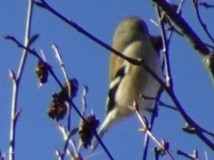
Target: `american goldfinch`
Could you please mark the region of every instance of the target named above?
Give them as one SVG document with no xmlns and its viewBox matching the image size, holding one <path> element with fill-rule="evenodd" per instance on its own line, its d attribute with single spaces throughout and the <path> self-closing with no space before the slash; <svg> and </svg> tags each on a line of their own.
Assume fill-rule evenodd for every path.
<svg viewBox="0 0 214 160">
<path fill-rule="evenodd" d="M 109 75 L 110 82 L 108 96 L 106 102 L 106 111 L 107 115 L 98 132 L 100 139 L 103 135 L 112 124 L 125 117 L 132 115 L 135 112 L 130 108 L 135 100 L 137 101 L 140 110 L 143 111 L 153 108 L 155 100 L 142 98 L 140 95 L 151 97 L 156 97 L 158 91 L 160 87 L 160 85 L 153 77 L 150 73 L 141 66 L 132 64 L 116 55 L 112 53 L 110 58 Z M 156 52 L 151 40 L 147 27 L 144 21 L 136 17 L 128 17 L 120 22 L 117 27 L 114 35 L 113 42 L 113 48 L 120 52 L 126 56 L 137 60 L 141 59 L 158 76 L 161 77 L 162 73 L 161 68 L 161 64 L 159 56 Z M 97 139 L 91 148 L 95 149 L 97 145 Z"/>
</svg>

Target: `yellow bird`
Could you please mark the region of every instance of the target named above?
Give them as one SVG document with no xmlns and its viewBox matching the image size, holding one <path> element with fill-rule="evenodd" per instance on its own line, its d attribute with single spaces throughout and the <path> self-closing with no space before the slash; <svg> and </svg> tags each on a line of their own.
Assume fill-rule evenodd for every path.
<svg viewBox="0 0 214 160">
<path fill-rule="evenodd" d="M 136 100 L 139 106 L 139 109 L 142 111 L 153 108 L 155 100 L 142 98 L 140 95 L 151 97 L 156 97 L 158 91 L 160 87 L 160 85 L 154 78 L 150 73 L 141 66 L 132 64 L 125 60 L 119 57 L 113 53 L 111 53 L 110 63 L 109 70 L 109 76 L 110 82 L 108 96 L 106 102 L 106 111 L 107 115 L 98 132 L 98 134 L 101 138 L 111 125 L 116 122 L 120 120 L 133 114 L 135 112 L 129 107 L 133 105 L 133 102 Z M 137 60 L 142 59 L 149 68 L 153 70 L 154 73 L 161 78 L 162 76 L 161 64 L 159 56 L 154 47 L 151 41 L 151 38 L 149 34 L 148 29 L 144 21 L 136 17 L 128 17 L 120 22 L 117 27 L 114 35 L 113 42 L 113 48 L 126 56 Z M 95 149 L 98 143 L 96 139 L 91 148 Z"/>
</svg>

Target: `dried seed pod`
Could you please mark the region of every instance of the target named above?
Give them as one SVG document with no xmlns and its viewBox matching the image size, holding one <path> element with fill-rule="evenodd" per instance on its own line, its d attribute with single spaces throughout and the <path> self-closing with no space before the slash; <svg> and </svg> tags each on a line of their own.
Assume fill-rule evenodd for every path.
<svg viewBox="0 0 214 160">
<path fill-rule="evenodd" d="M 65 115 L 67 111 L 67 107 L 65 101 L 62 99 L 61 98 L 59 95 L 59 94 L 56 93 L 52 95 L 52 101 L 50 106 L 48 110 L 48 114 L 52 119 L 56 119 L 57 121 L 64 118 Z"/>
<path fill-rule="evenodd" d="M 93 136 L 93 132 L 91 131 L 95 130 L 96 130 L 96 129 L 99 125 L 99 120 L 96 119 L 95 115 L 89 115 L 86 119 L 86 121 L 82 121 L 79 128 L 79 136 L 84 147 L 86 148 L 91 145 L 91 141 Z"/>
<path fill-rule="evenodd" d="M 69 97 L 74 98 L 76 95 L 78 88 L 78 83 L 76 79 L 72 79 L 70 80 L 69 81 L 69 85 L 68 87 L 68 83 L 65 83 L 63 86 L 63 87 L 60 92 L 56 93 L 55 92 L 52 96 L 52 99 L 51 104 L 48 110 L 48 114 L 52 119 L 56 119 L 57 121 L 64 118 L 64 117 L 67 112 L 68 107 L 67 106 L 66 102 L 68 101 L 69 103 Z M 70 86 L 70 95 L 72 96 L 69 96 L 69 88 Z"/>
<path fill-rule="evenodd" d="M 48 79 L 48 67 L 47 63 L 41 60 L 39 60 L 37 64 L 37 66 L 35 70 L 35 74 L 36 73 L 39 80 L 39 83 L 42 84 L 46 83 Z"/>
<path fill-rule="evenodd" d="M 66 82 L 63 86 L 63 89 L 59 92 L 59 96 L 63 99 L 66 100 L 69 96 L 69 88 L 70 86 L 70 97 L 73 98 L 76 96 L 78 88 L 79 84 L 78 86 L 78 81 L 74 78 L 70 80 L 69 79 L 69 87 L 68 85 Z"/>
</svg>

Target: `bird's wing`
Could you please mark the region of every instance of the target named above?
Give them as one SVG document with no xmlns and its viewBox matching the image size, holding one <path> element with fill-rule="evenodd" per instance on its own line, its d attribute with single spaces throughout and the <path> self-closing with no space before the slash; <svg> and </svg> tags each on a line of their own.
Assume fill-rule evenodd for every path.
<svg viewBox="0 0 214 160">
<path fill-rule="evenodd" d="M 109 82 L 112 82 L 115 78 L 118 71 L 119 70 L 123 67 L 124 59 L 121 58 L 113 53 L 111 53 L 110 61 L 109 66 Z"/>
<path fill-rule="evenodd" d="M 121 68 L 117 70 L 117 73 L 116 71 L 115 76 L 111 82 L 109 88 L 108 96 L 106 102 L 106 112 L 107 114 L 114 108 L 115 104 L 115 95 L 119 86 L 121 81 L 124 77 L 128 71 L 128 66 L 125 64 L 123 64 Z"/>
</svg>

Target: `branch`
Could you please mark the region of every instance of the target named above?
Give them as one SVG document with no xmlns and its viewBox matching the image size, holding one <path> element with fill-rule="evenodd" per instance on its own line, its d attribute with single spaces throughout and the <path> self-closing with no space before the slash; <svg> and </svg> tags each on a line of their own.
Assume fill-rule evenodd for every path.
<svg viewBox="0 0 214 160">
<path fill-rule="evenodd" d="M 208 9 L 213 8 L 214 8 L 214 5 L 212 4 L 210 4 L 206 2 L 199 2 L 199 5 L 204 7 Z"/>
<path fill-rule="evenodd" d="M 205 56 L 210 54 L 210 51 L 205 44 L 200 38 L 192 29 L 188 23 L 178 14 L 176 12 L 166 0 L 151 0 L 164 12 L 165 12 L 169 19 L 176 25 L 180 32 L 184 35 L 188 42 L 192 45 L 194 49 L 200 53 L 200 55 Z"/>
<path fill-rule="evenodd" d="M 74 128 L 74 129 L 70 131 L 66 130 L 63 126 L 60 126 L 62 125 L 58 123 L 57 127 L 58 129 L 61 133 L 65 142 L 63 149 L 63 152 L 60 157 L 62 160 L 64 159 L 66 152 L 66 151 L 68 148 L 69 143 L 73 150 L 73 151 L 74 152 L 70 151 L 75 158 L 79 157 L 79 156 L 76 145 L 75 144 L 73 140 L 71 140 L 71 136 L 75 134 L 78 130 L 78 128 Z"/>
<path fill-rule="evenodd" d="M 15 37 L 8 35 L 4 37 L 6 38 L 5 39 L 11 40 L 11 41 L 15 42 L 18 46 L 18 47 L 22 48 L 26 50 L 33 55 L 39 59 L 39 60 L 44 61 L 38 54 L 36 51 L 27 47 L 26 47 L 18 41 Z M 103 148 L 111 160 L 113 160 L 113 157 L 112 156 L 104 144 L 99 137 L 96 131 L 92 131 L 94 135 L 98 140 L 100 144 Z M 81 118 L 85 123 L 86 121 L 86 120 L 79 110 L 73 102 L 71 98 L 69 101 L 69 104 L 73 107 L 76 112 Z M 48 65 L 48 70 L 50 73 L 54 78 L 60 87 L 63 89 L 63 86 L 55 74 L 50 66 L 50 65 L 46 64 Z M 137 62 L 139 63 L 138 60 Z"/>
<path fill-rule="evenodd" d="M 181 155 L 191 160 L 198 160 L 199 159 L 197 150 L 193 150 L 193 153 L 192 154 L 188 154 L 180 150 L 178 150 L 177 153 L 179 155 Z"/>
<path fill-rule="evenodd" d="M 67 24 L 75 29 L 79 32 L 87 37 L 96 43 L 100 45 L 113 53 L 118 56 L 131 63 L 136 65 L 140 65 L 141 63 L 141 62 L 132 58 L 130 58 L 122 54 L 116 50 L 114 49 L 110 46 L 94 36 L 88 32 L 83 28 L 77 24 L 77 23 L 72 20 L 65 17 L 49 5 L 48 4 L 45 0 L 39 0 L 42 2 L 36 2 L 38 1 L 34 0 L 37 5 L 42 8 L 45 9 L 60 19 Z"/>
<path fill-rule="evenodd" d="M 108 150 L 107 148 L 102 141 L 96 131 L 97 130 L 92 130 L 93 135 L 94 135 L 99 142 L 99 143 L 102 147 L 108 156 L 110 160 L 114 160 L 114 159 L 111 154 Z M 81 118 L 86 124 L 87 122 L 85 118 L 81 113 L 77 107 L 73 102 L 72 99 L 69 99 L 69 102 L 76 112 Z"/>
<path fill-rule="evenodd" d="M 154 143 L 158 146 L 161 153 L 165 153 L 167 154 L 169 159 L 171 160 L 175 160 L 174 159 L 169 151 L 169 149 L 168 145 L 163 145 L 166 143 L 159 142 L 155 136 L 154 136 L 150 130 L 150 128 L 148 124 L 148 120 L 147 122 L 146 118 L 143 117 L 140 112 L 139 109 L 138 103 L 135 101 L 134 100 L 133 104 L 134 105 L 129 107 L 134 110 L 136 113 L 141 124 L 142 124 L 142 128 L 139 130 L 143 132 L 152 139 Z"/>
<path fill-rule="evenodd" d="M 63 89 L 63 86 L 60 81 L 57 77 L 49 64 L 43 60 L 43 58 L 39 56 L 39 54 L 33 49 L 32 49 L 28 47 L 30 46 L 26 47 L 21 43 L 14 37 L 10 35 L 8 35 L 4 36 L 5 39 L 10 40 L 16 43 L 19 48 L 22 48 L 34 56 L 39 60 L 40 60 L 48 65 L 47 68 L 49 72 L 55 80 L 59 86 Z"/>
<path fill-rule="evenodd" d="M 60 52 L 57 45 L 56 44 L 52 44 L 51 46 L 55 54 L 55 56 L 59 63 L 61 70 L 63 74 L 68 87 L 68 96 L 71 97 L 71 84 L 70 84 L 68 75 L 65 69 L 64 63 L 63 63 Z M 69 103 L 68 106 L 68 112 L 67 125 L 67 129 L 70 130 L 71 128 L 71 123 L 70 125 L 71 119 L 71 107 Z"/>
<path fill-rule="evenodd" d="M 184 119 L 189 124 L 194 128 L 195 128 L 195 132 L 194 133 L 206 144 L 213 150 L 214 150 L 214 145 L 213 141 L 209 140 L 203 133 L 203 132 L 207 134 L 204 129 L 200 126 L 190 117 L 189 116 L 185 111 L 177 98 L 173 90 L 173 88 L 166 86 L 162 79 L 157 76 L 148 66 L 143 63 L 142 62 L 142 66 L 148 71 L 148 73 L 152 75 L 166 92 L 172 100 L 175 105 L 180 113 Z"/>
<path fill-rule="evenodd" d="M 161 78 L 159 78 L 141 59 L 140 61 L 127 57 L 119 52 L 115 50 L 108 45 L 103 42 L 89 33 L 72 20 L 66 18 L 62 15 L 56 11 L 45 2 L 45 0 L 40 0 L 40 2 L 36 2 L 40 7 L 47 10 L 54 15 L 70 26 L 74 28 L 79 32 L 103 47 L 109 50 L 120 57 L 131 63 L 135 65 L 141 65 L 156 79 L 165 90 L 171 98 L 176 106 L 183 117 L 189 124 L 195 128 L 196 128 L 196 135 L 202 139 L 210 148 L 214 150 L 214 144 L 205 136 L 204 136 L 202 132 L 204 129 L 198 125 L 195 121 L 190 118 L 183 108 L 175 95 L 173 90 L 172 88 L 165 85 Z M 165 0 L 153 0 L 158 6 L 162 11 L 166 12 L 166 14 L 175 24 L 179 29 L 181 33 L 183 33 L 187 39 L 199 53 L 203 56 L 209 55 L 210 53 L 209 49 L 206 46 L 193 30 L 190 27 L 185 20 L 176 13 Z M 73 103 L 74 102 L 70 101 L 73 107 L 80 117 L 84 120 L 84 118 L 80 112 Z M 96 138 L 100 138 L 99 137 L 95 131 L 94 133 Z"/>
<path fill-rule="evenodd" d="M 14 73 L 13 76 L 12 80 L 13 84 L 12 98 L 11 107 L 11 118 L 10 127 L 9 146 L 9 155 L 8 159 L 10 160 L 14 160 L 15 156 L 15 144 L 16 128 L 18 113 L 17 108 L 18 98 L 19 86 L 20 82 L 23 72 L 27 56 L 28 51 L 25 49 L 23 49 L 22 56 L 19 63 L 17 74 Z M 30 42 L 30 33 L 32 16 L 33 8 L 33 4 L 32 0 L 29 0 L 28 3 L 27 17 L 26 22 L 25 35 L 24 42 L 24 46 L 28 47 Z"/>
<path fill-rule="evenodd" d="M 196 12 L 197 17 L 199 21 L 199 22 L 201 25 L 204 31 L 208 37 L 212 42 L 213 43 L 214 43 L 214 39 L 208 30 L 206 25 L 203 21 L 200 15 L 198 5 L 199 1 L 197 0 L 193 0 L 194 7 Z"/>
</svg>

